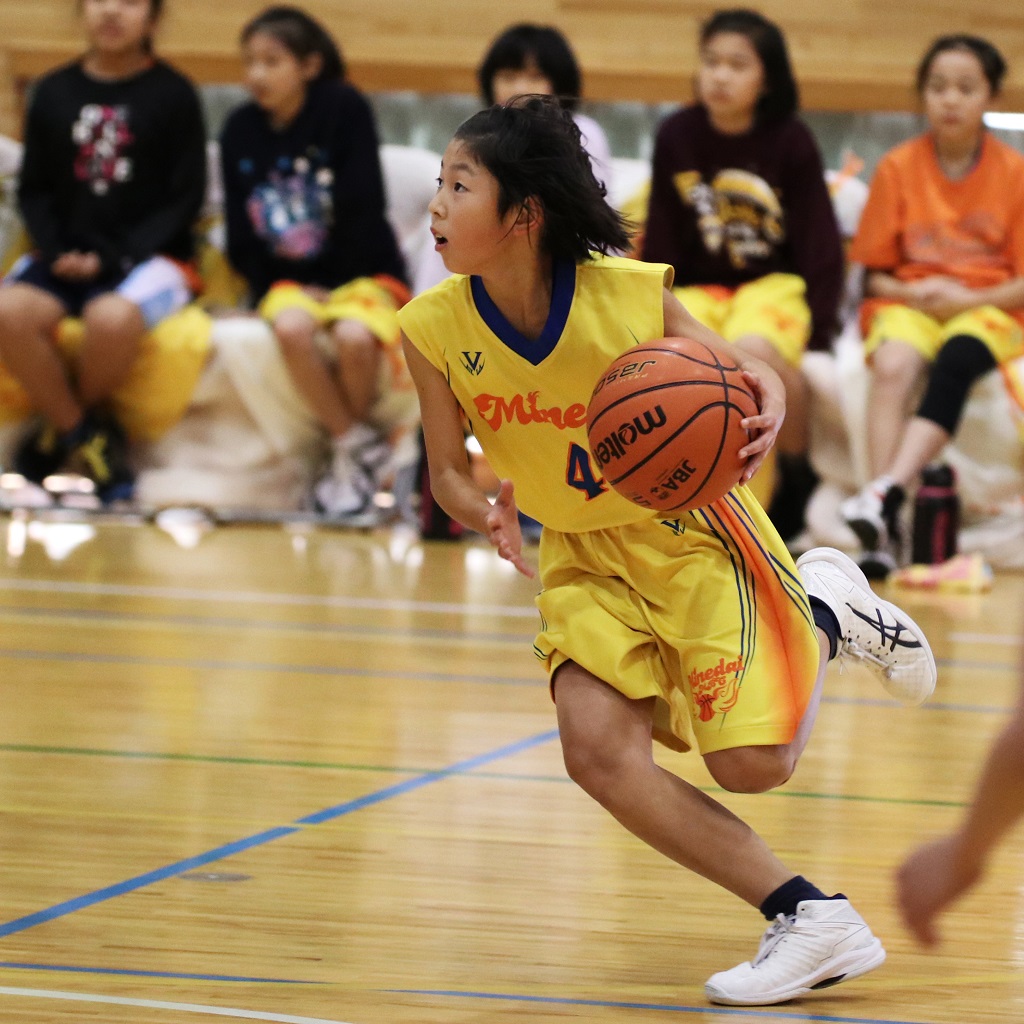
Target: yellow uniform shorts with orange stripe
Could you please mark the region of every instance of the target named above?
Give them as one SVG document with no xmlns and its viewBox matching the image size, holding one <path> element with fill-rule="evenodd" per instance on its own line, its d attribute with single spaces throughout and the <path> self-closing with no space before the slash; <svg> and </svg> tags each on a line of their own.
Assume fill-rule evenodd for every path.
<svg viewBox="0 0 1024 1024">
<path fill-rule="evenodd" d="M 361 323 L 385 346 L 397 344 L 401 338 L 397 315 L 399 303 L 394 292 L 376 279 L 365 277 L 355 279 L 330 292 L 325 301 L 320 301 L 307 293 L 300 285 L 290 282 L 281 282 L 272 287 L 259 305 L 258 313 L 271 323 L 282 311 L 295 308 L 306 310 L 320 325 L 341 321 L 355 321 Z"/>
<path fill-rule="evenodd" d="M 732 343 L 749 334 L 764 337 L 772 344 L 788 364 L 798 366 L 811 334 L 812 318 L 806 299 L 806 285 L 802 278 L 794 274 L 774 273 L 747 283 L 736 289 L 712 285 L 676 287 L 673 292 L 696 319 Z"/>
<path fill-rule="evenodd" d="M 769 520 L 746 487 L 737 487 L 720 501 L 674 520 L 648 519 L 622 527 L 577 533 L 543 530 L 540 549 L 542 591 L 536 599 L 543 623 L 534 650 L 551 675 L 571 660 L 633 700 L 656 696 L 655 739 L 678 751 L 696 747 L 702 754 L 735 747 L 789 743 L 802 719 L 815 686 L 820 654 L 808 600 L 792 559 Z"/>
<path fill-rule="evenodd" d="M 405 361 L 397 315 L 398 308 L 407 297 L 403 286 L 391 279 L 366 278 L 356 279 L 332 291 L 324 302 L 318 301 L 297 284 L 285 282 L 274 285 L 263 299 L 258 310 L 262 317 L 271 322 L 286 309 L 299 308 L 309 312 L 316 322 L 323 325 L 340 321 L 355 321 L 366 327 L 378 340 L 383 355 L 377 383 L 378 401 L 373 420 L 404 422 L 410 419 L 416 406 L 415 389 Z M 333 355 L 329 339 L 322 338 L 322 351 L 329 358 Z"/>
<path fill-rule="evenodd" d="M 996 307 L 988 305 L 965 311 L 943 323 L 920 311 L 890 300 L 868 299 L 861 307 L 861 325 L 865 340 L 865 353 L 868 357 L 885 341 L 899 341 L 911 346 L 930 363 L 950 338 L 963 333 L 978 338 L 988 348 L 999 365 L 1004 365 L 1024 353 L 1024 330 L 1018 320 Z"/>
</svg>

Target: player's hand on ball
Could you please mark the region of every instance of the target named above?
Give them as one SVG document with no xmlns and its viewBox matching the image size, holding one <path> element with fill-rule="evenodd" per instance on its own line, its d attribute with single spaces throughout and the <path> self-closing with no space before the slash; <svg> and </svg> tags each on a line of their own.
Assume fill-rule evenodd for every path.
<svg viewBox="0 0 1024 1024">
<path fill-rule="evenodd" d="M 497 551 L 500 557 L 512 563 L 518 571 L 529 578 L 534 578 L 535 572 L 522 557 L 522 535 L 518 515 L 518 511 L 513 494 L 513 483 L 508 480 L 501 480 L 498 495 L 485 519 L 487 530 L 487 539 Z"/>
<path fill-rule="evenodd" d="M 744 379 L 756 397 L 759 408 L 758 415 L 747 417 L 741 421 L 741 426 L 755 434 L 754 439 L 740 450 L 739 456 L 748 460 L 740 482 L 747 483 L 755 474 L 775 442 L 784 419 L 786 406 L 784 385 L 778 375 L 766 365 L 763 371 L 754 372 L 746 369 L 742 371 Z"/>
</svg>

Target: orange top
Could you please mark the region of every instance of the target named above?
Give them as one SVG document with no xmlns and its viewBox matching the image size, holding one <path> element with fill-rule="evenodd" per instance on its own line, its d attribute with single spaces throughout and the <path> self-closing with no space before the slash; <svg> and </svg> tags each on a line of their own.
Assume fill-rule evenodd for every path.
<svg viewBox="0 0 1024 1024">
<path fill-rule="evenodd" d="M 871 269 L 888 272 L 904 282 L 939 275 L 954 277 L 970 288 L 987 288 L 1024 275 L 1024 156 L 986 132 L 983 136 L 981 157 L 964 179 L 952 182 L 940 169 L 931 135 L 919 136 L 889 151 L 878 164 L 849 258 Z"/>
</svg>

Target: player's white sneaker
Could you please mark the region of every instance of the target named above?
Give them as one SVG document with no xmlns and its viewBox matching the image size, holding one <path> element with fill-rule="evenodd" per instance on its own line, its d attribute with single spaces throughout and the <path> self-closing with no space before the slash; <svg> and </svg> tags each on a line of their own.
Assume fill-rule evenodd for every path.
<svg viewBox="0 0 1024 1024">
<path fill-rule="evenodd" d="M 333 451 L 330 469 L 315 485 L 314 494 L 316 506 L 332 523 L 356 526 L 374 526 L 381 518 L 373 500 L 376 489 L 376 474 L 390 456 L 390 447 L 375 431 L 363 424 L 357 424 L 347 433 L 333 442 Z"/>
<path fill-rule="evenodd" d="M 763 935 L 755 959 L 711 976 L 705 984 L 706 995 L 714 1003 L 734 1005 L 767 1005 L 783 1002 L 864 974 L 881 965 L 886 958 L 885 949 L 847 899 L 810 900 L 799 903 L 794 916 L 778 915 Z"/>
<path fill-rule="evenodd" d="M 842 636 L 838 655 L 860 659 L 875 669 L 887 691 L 903 703 L 914 706 L 923 703 L 934 691 L 937 676 L 934 657 L 923 631 L 903 610 L 879 597 L 872 591 L 865 575 L 849 557 L 832 548 L 814 548 L 802 555 L 797 563 L 807 594 L 823 600 L 837 616 Z"/>
<path fill-rule="evenodd" d="M 840 513 L 845 522 L 854 532 L 866 550 L 873 551 L 889 543 L 890 533 L 883 511 L 883 504 L 887 490 L 884 480 L 880 485 L 870 484 L 866 486 L 859 492 L 843 501 L 840 506 Z"/>
</svg>

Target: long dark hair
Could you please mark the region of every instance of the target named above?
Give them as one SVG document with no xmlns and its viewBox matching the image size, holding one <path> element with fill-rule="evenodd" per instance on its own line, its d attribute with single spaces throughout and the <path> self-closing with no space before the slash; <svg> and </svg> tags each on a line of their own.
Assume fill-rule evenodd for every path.
<svg viewBox="0 0 1024 1024">
<path fill-rule="evenodd" d="M 581 262 L 590 258 L 592 249 L 603 253 L 628 248 L 631 239 L 624 218 L 606 202 L 606 189 L 595 177 L 579 131 L 571 116 L 554 97 L 530 96 L 502 106 L 492 106 L 472 116 L 457 129 L 455 138 L 463 143 L 475 159 L 493 175 L 499 185 L 498 212 L 500 216 L 532 199 L 543 211 L 541 248 L 554 259 Z"/>
<path fill-rule="evenodd" d="M 266 9 L 245 25 L 240 34 L 240 40 L 243 45 L 256 33 L 267 33 L 301 61 L 315 55 L 320 55 L 322 66 L 316 81 L 342 79 L 345 75 L 345 65 L 339 48 L 329 32 L 318 22 L 301 9 L 286 5 L 277 5 Z"/>
<path fill-rule="evenodd" d="M 492 42 L 477 72 L 478 81 L 481 94 L 488 105 L 494 104 L 493 79 L 498 72 L 506 70 L 521 70 L 531 62 L 535 63 L 543 75 L 551 81 L 555 94 L 567 109 L 573 110 L 578 107 L 582 88 L 581 72 L 575 56 L 566 38 L 556 28 L 521 22 L 506 29 Z"/>
<path fill-rule="evenodd" d="M 943 52 L 959 50 L 973 54 L 977 59 L 989 84 L 993 96 L 1000 92 L 1003 80 L 1007 72 L 1007 64 L 999 50 L 991 43 L 983 38 L 967 34 L 952 34 L 937 38 L 929 47 L 920 62 L 916 74 L 916 86 L 919 94 L 923 93 L 934 60 Z"/>
<path fill-rule="evenodd" d="M 736 33 L 746 37 L 757 53 L 764 69 L 764 91 L 757 104 L 756 119 L 760 121 L 780 121 L 796 113 L 799 108 L 799 92 L 792 69 L 784 36 L 778 26 L 756 11 L 743 8 L 716 11 L 703 25 L 700 34 L 700 47 L 704 47 L 713 36 L 723 33 Z"/>
</svg>

